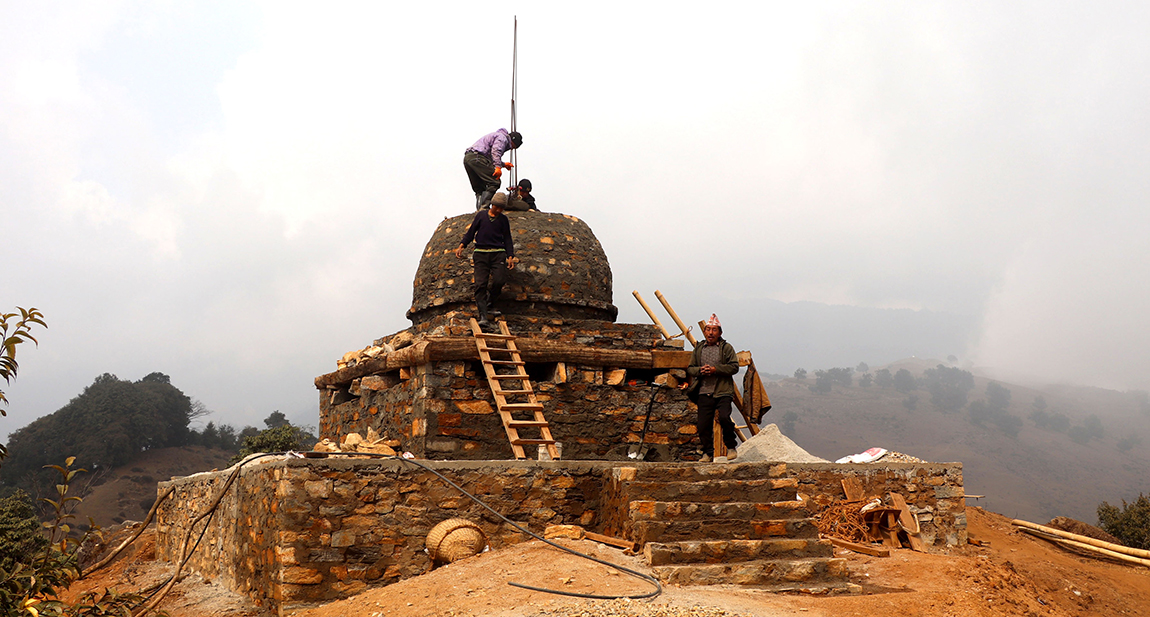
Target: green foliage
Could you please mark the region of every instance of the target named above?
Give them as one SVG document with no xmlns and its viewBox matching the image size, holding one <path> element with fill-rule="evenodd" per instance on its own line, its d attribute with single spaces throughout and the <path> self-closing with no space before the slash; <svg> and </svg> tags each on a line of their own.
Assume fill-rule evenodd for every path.
<svg viewBox="0 0 1150 617">
<path fill-rule="evenodd" d="M 871 386 L 873 382 L 873 378 L 871 374 L 864 372 L 860 377 L 859 382 L 859 386 L 862 387 L 867 388 Z"/>
<path fill-rule="evenodd" d="M 793 436 L 795 433 L 795 422 L 800 418 L 793 410 L 789 410 L 783 415 L 782 420 L 779 425 L 779 428 L 781 432 L 788 436 Z"/>
<path fill-rule="evenodd" d="M 1122 438 L 1117 442 L 1117 449 L 1121 452 L 1126 452 L 1136 446 L 1141 445 L 1142 439 L 1137 435 L 1129 435 Z"/>
<path fill-rule="evenodd" d="M 969 417 L 971 422 L 980 426 L 990 423 L 1012 438 L 1016 438 L 1023 424 L 1022 419 L 1007 412 L 1011 398 L 1011 392 L 996 382 L 990 382 L 987 387 L 986 393 L 987 397 L 985 401 L 974 401 L 969 404 Z"/>
<path fill-rule="evenodd" d="M 889 370 L 884 368 L 876 372 L 874 380 L 874 384 L 884 389 L 894 386 L 894 380 L 892 375 Z"/>
<path fill-rule="evenodd" d="M 285 423 L 277 427 L 264 430 L 253 436 L 244 437 L 243 444 L 238 455 L 229 462 L 233 464 L 252 454 L 270 452 L 298 451 L 314 444 L 315 438 L 302 427 L 296 427 L 285 421 Z"/>
<path fill-rule="evenodd" d="M 0 500 L 0 572 L 12 572 L 17 563 L 30 564 L 34 556 L 45 549 L 49 543 L 41 532 L 41 526 L 37 518 L 35 507 L 30 497 L 20 489 L 10 496 Z"/>
<path fill-rule="evenodd" d="M 17 306 L 18 313 L 6 313 L 0 314 L 0 375 L 8 385 L 17 376 L 19 367 L 16 358 L 16 351 L 19 344 L 30 341 L 37 345 L 38 343 L 31 333 L 32 326 L 37 325 L 46 328 L 42 313 L 36 308 L 25 309 Z M 0 390 L 0 415 L 8 415 L 4 407 L 9 403 L 4 391 Z M 7 449 L 4 444 L 0 444 L 0 460 L 7 456 Z"/>
<path fill-rule="evenodd" d="M 270 429 L 278 428 L 288 424 L 290 424 L 285 415 L 277 410 L 271 413 L 264 421 L 265 425 Z"/>
<path fill-rule="evenodd" d="M 865 362 L 860 362 L 856 368 L 854 372 L 863 373 L 867 373 L 869 370 L 869 365 Z"/>
<path fill-rule="evenodd" d="M 1095 438 L 1101 439 L 1105 433 L 1101 421 L 1097 416 L 1092 414 L 1086 418 L 1083 424 L 1070 427 L 1067 432 L 1070 439 L 1076 443 L 1085 445 Z"/>
<path fill-rule="evenodd" d="M 910 411 L 916 410 L 919 398 L 916 393 L 910 393 L 904 401 L 903 404 L 906 409 Z"/>
<path fill-rule="evenodd" d="M 201 432 L 193 432 L 192 442 L 205 447 L 225 450 L 234 452 L 239 450 L 240 443 L 235 427 L 225 424 L 217 426 L 214 422 L 209 421 Z"/>
<path fill-rule="evenodd" d="M 143 452 L 155 448 L 184 445 L 189 442 L 188 418 L 191 410 L 190 399 L 169 383 L 167 375 L 153 373 L 137 382 L 122 380 L 110 374 L 101 375 L 79 395 L 58 411 L 43 417 L 12 433 L 10 437 L 10 457 L 0 472 L 4 485 L 21 487 L 33 495 L 51 492 L 52 482 L 40 471 L 62 452 L 72 455 L 83 465 L 92 469 L 111 468 L 130 462 Z"/>
<path fill-rule="evenodd" d="M 78 578 L 77 551 L 83 540 L 72 537 L 70 506 L 80 501 L 79 497 L 69 495 L 71 483 L 83 469 L 73 469 L 74 458 L 68 458 L 64 466 L 50 465 L 59 475 L 55 499 L 42 500 L 51 506 L 54 515 L 52 521 L 43 525 L 48 537 L 39 536 L 39 541 L 32 541 L 33 550 L 21 554 L 12 561 L 0 563 L 0 615 L 7 617 L 23 617 L 39 615 L 45 617 L 95 617 L 107 615 L 125 616 L 144 599 L 136 594 L 119 594 L 112 590 L 106 590 L 102 593 L 89 592 L 69 606 L 58 599 L 58 591 L 68 586 Z M 19 535 L 25 535 L 27 526 L 40 527 L 30 504 L 25 496 L 20 502 L 10 503 L 14 508 L 3 512 L 22 529 Z"/>
<path fill-rule="evenodd" d="M 892 383 L 896 390 L 902 393 L 908 393 L 916 389 L 917 385 L 915 378 L 906 368 L 897 370 L 892 380 Z"/>
<path fill-rule="evenodd" d="M 945 412 L 957 411 L 966 405 L 968 393 L 974 388 L 973 376 L 970 372 L 938 364 L 936 368 L 924 370 L 924 377 L 926 388 L 931 394 L 931 402 L 937 408 Z"/>
<path fill-rule="evenodd" d="M 1097 510 L 1099 525 L 1102 529 L 1118 538 L 1124 545 L 1145 550 L 1150 550 L 1150 499 L 1140 493 L 1138 497 L 1134 502 L 1129 504 L 1123 499 L 1121 509 L 1104 501 L 1099 505 Z"/>
<path fill-rule="evenodd" d="M 801 380 L 805 380 L 807 376 L 807 371 L 803 368 L 797 368 L 794 374 L 794 378 Z"/>
</svg>

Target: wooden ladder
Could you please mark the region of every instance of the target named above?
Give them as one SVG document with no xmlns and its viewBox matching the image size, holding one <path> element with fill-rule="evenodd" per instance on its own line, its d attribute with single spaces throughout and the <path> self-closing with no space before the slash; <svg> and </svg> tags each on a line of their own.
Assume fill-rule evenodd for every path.
<svg viewBox="0 0 1150 617">
<path fill-rule="evenodd" d="M 476 342 L 478 353 L 495 400 L 498 411 L 516 460 L 527 459 L 523 445 L 545 445 L 552 459 L 558 460 L 560 455 L 543 412 L 544 407 L 537 399 L 515 343 L 516 336 L 510 334 L 505 320 L 498 320 L 500 334 L 491 334 L 483 332 L 475 319 L 471 317 L 470 326 Z M 519 437 L 519 428 L 539 428 L 540 438 L 532 439 Z M 533 412 L 533 420 L 520 420 L 514 418 L 513 412 Z M 503 389 L 506 381 L 519 382 L 518 389 Z M 500 374 L 496 371 L 500 367 L 510 368 L 512 372 Z M 518 397 L 521 402 L 507 402 L 509 397 Z M 490 343 L 501 343 L 505 347 L 491 347 Z M 492 359 L 492 353 L 499 355 L 502 359 Z"/>
</svg>

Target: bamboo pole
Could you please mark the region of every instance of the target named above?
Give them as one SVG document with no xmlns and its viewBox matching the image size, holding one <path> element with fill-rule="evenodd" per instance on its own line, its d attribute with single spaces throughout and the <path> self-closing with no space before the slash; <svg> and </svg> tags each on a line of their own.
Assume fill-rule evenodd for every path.
<svg viewBox="0 0 1150 617">
<path fill-rule="evenodd" d="M 656 290 L 654 293 L 665 309 L 672 318 L 675 323 L 692 346 L 697 345 L 697 340 L 693 337 L 679 317 L 659 290 Z"/>
<path fill-rule="evenodd" d="M 664 339 L 671 339 L 671 335 L 666 329 L 652 310 L 643 299 L 637 290 L 633 290 L 633 295 L 652 320 L 655 326 L 658 328 Z"/>
<path fill-rule="evenodd" d="M 1050 541 L 1066 545 L 1078 549 L 1100 554 L 1110 558 L 1129 563 L 1150 567 L 1150 559 L 1143 559 L 1119 552 L 1099 547 L 1089 544 L 1057 536 L 1049 532 L 1043 531 L 1029 527 L 1022 527 L 1021 530 L 1025 532 Z"/>
<path fill-rule="evenodd" d="M 1077 534 L 1072 533 L 1018 519 L 1011 521 L 1016 526 L 1032 529 L 1071 540 L 1131 556 L 1150 560 L 1150 551 L 1120 545 Z"/>
</svg>

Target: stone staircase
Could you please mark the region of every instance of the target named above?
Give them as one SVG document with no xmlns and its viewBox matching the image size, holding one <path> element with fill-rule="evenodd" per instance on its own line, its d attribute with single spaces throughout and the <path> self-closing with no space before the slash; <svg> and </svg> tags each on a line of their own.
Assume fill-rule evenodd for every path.
<svg viewBox="0 0 1150 617">
<path fill-rule="evenodd" d="M 649 564 L 662 582 L 685 585 L 734 584 L 779 590 L 846 587 L 847 581 L 846 559 L 834 558 L 832 544 L 818 538 L 818 531 L 803 503 L 797 500 L 798 480 L 784 477 L 785 464 L 748 463 L 744 464 L 693 464 L 623 467 L 614 469 L 607 499 L 616 506 L 617 515 L 606 523 L 612 532 L 641 544 Z"/>
</svg>

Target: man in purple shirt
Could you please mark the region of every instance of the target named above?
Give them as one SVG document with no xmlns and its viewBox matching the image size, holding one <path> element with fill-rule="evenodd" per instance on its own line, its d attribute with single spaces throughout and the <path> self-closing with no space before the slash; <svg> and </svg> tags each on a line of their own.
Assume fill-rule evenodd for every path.
<svg viewBox="0 0 1150 617">
<path fill-rule="evenodd" d="M 501 162 L 503 154 L 509 150 L 516 149 L 522 144 L 522 136 L 517 132 L 509 132 L 505 129 L 501 129 L 486 135 L 465 151 L 464 166 L 476 197 L 476 209 L 480 210 L 487 206 L 501 185 L 501 175 L 504 168 L 510 169 L 513 164 Z"/>
</svg>

